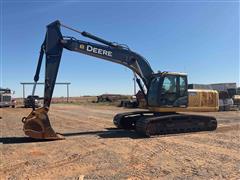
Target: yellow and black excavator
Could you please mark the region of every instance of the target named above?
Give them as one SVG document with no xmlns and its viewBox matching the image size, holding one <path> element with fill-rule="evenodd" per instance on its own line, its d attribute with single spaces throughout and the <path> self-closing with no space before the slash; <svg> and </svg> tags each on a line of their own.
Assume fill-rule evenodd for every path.
<svg viewBox="0 0 240 180">
<path fill-rule="evenodd" d="M 152 135 L 187 132 L 202 131 L 214 131 L 217 127 L 217 122 L 215 118 L 210 116 L 191 115 L 177 112 L 183 112 L 187 109 L 188 103 L 188 96 L 187 87 L 188 89 L 187 75 L 183 73 L 163 72 L 154 73 L 151 67 L 146 59 L 134 51 L 130 50 L 128 46 L 119 44 L 114 42 L 110 42 L 84 31 L 82 32 L 60 23 L 60 21 L 55 21 L 47 26 L 47 30 L 44 41 L 41 47 L 36 73 L 34 77 L 35 84 L 34 85 L 32 94 L 34 96 L 44 54 L 46 58 L 45 73 L 44 106 L 35 110 L 34 103 L 32 112 L 26 117 L 22 118 L 24 125 L 23 129 L 26 135 L 38 139 L 63 139 L 64 137 L 54 131 L 51 125 L 47 114 L 49 110 L 60 63 L 62 52 L 64 48 L 73 51 L 109 61 L 120 64 L 127 67 L 137 74 L 137 82 L 146 100 L 149 111 L 140 111 L 116 114 L 112 121 L 117 128 L 128 129 L 134 129 L 136 132 L 148 137 Z M 60 30 L 60 26 L 76 32 L 99 43 L 95 43 L 78 40 L 73 37 L 63 36 Z"/>
</svg>

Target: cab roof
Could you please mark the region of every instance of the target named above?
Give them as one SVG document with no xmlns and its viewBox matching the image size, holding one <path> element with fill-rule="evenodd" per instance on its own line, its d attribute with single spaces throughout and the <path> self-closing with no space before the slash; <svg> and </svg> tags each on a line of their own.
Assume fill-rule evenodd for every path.
<svg viewBox="0 0 240 180">
<path fill-rule="evenodd" d="M 163 72 L 162 73 L 162 74 L 166 74 L 175 75 L 181 75 L 186 76 L 187 74 L 188 73 L 178 72 L 171 72 L 165 71 Z"/>
</svg>

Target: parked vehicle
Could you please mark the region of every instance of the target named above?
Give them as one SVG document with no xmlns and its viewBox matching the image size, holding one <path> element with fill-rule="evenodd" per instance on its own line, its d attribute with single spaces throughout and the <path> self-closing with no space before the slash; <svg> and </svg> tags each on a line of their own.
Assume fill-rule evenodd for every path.
<svg viewBox="0 0 240 180">
<path fill-rule="evenodd" d="M 41 104 L 39 96 L 35 96 L 29 95 L 28 97 L 24 99 L 24 106 L 25 108 L 29 108 L 33 106 L 34 104 L 36 108 L 37 108 L 41 106 Z"/>
<path fill-rule="evenodd" d="M 10 107 L 15 108 L 16 104 L 16 99 L 15 101 L 12 97 L 12 93 L 13 94 L 11 90 L 7 88 L 0 88 L 0 107 Z"/>
</svg>

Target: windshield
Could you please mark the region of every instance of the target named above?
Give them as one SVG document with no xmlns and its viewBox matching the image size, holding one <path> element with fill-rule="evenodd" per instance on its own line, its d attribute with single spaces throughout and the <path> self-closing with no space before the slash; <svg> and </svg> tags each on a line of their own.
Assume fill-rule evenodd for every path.
<svg viewBox="0 0 240 180">
<path fill-rule="evenodd" d="M 148 104 L 151 106 L 157 106 L 158 104 L 158 94 L 160 93 L 158 93 L 160 81 L 161 79 L 161 77 L 157 77 L 153 79 L 150 86 L 148 93 Z"/>
</svg>

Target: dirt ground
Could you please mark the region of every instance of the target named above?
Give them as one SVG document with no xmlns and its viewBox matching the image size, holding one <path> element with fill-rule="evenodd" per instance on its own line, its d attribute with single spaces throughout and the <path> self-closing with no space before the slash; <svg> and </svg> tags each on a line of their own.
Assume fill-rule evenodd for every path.
<svg viewBox="0 0 240 180">
<path fill-rule="evenodd" d="M 66 138 L 65 140 L 48 142 L 44 141 L 38 141 L 27 138 L 22 131 L 21 117 L 25 116 L 29 113 L 31 109 L 17 108 L 13 109 L 9 108 L 4 108 L 0 109 L 1 115 L 1 148 L 0 175 L 1 179 L 63 179 L 67 180 L 80 179 L 239 179 L 240 169 L 240 112 L 227 112 L 207 113 L 217 117 L 219 125 L 217 130 L 213 132 L 201 132 L 185 134 L 157 136 L 152 138 L 142 138 L 132 131 L 115 130 L 112 120 L 113 116 L 117 113 L 131 110 L 109 106 L 89 105 L 78 105 L 56 104 L 51 107 L 49 115 L 53 126 L 56 131 L 62 133 Z"/>
</svg>

